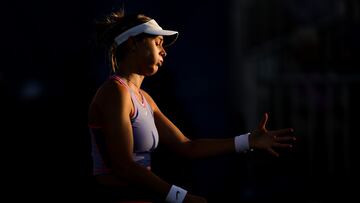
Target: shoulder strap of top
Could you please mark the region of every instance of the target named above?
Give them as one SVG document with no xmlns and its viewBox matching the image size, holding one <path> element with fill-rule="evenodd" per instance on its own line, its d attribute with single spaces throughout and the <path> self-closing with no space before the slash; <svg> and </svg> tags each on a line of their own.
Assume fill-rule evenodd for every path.
<svg viewBox="0 0 360 203">
<path fill-rule="evenodd" d="M 136 117 L 138 108 L 137 109 L 137 105 L 136 105 L 134 100 L 136 100 L 136 98 L 130 87 L 128 85 L 122 78 L 116 75 L 112 75 L 111 78 L 118 81 L 123 85 L 126 87 L 130 94 L 132 102 L 134 106 L 134 113 L 131 117 L 132 119 Z"/>
<path fill-rule="evenodd" d="M 118 81 L 123 85 L 129 90 L 130 90 L 128 85 L 127 84 L 123 79 L 116 75 L 112 75 L 111 78 L 117 80 Z"/>
</svg>

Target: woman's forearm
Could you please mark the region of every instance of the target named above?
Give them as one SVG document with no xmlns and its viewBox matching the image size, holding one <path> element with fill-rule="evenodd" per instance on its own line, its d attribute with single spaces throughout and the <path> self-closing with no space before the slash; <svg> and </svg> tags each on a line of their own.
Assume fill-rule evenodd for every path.
<svg viewBox="0 0 360 203">
<path fill-rule="evenodd" d="M 226 138 L 224 139 L 198 139 L 189 141 L 183 144 L 181 155 L 182 155 L 187 158 L 192 159 L 206 158 L 225 154 L 234 153 L 235 149 L 234 138 Z"/>
<path fill-rule="evenodd" d="M 155 194 L 156 199 L 163 200 L 164 200 L 171 187 L 171 185 L 163 180 L 155 174 L 149 170 L 135 163 L 130 163 L 132 164 L 127 164 L 127 167 L 123 167 L 120 169 L 114 169 L 113 171 L 115 176 L 127 182 L 132 184 L 133 185 L 138 187 L 143 188 L 149 191 L 149 194 Z"/>
</svg>

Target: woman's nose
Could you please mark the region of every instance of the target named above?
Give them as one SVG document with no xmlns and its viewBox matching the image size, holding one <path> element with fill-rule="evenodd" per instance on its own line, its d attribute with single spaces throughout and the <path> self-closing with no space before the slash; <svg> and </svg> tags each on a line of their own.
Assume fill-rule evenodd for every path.
<svg viewBox="0 0 360 203">
<path fill-rule="evenodd" d="M 165 49 L 163 49 L 160 54 L 161 54 L 162 57 L 166 57 L 167 53 L 166 53 Z"/>
</svg>

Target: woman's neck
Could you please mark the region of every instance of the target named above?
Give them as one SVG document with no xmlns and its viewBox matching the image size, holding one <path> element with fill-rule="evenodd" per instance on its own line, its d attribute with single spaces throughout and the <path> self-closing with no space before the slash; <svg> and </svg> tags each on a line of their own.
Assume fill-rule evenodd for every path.
<svg viewBox="0 0 360 203">
<path fill-rule="evenodd" d="M 120 73 L 118 72 L 115 74 L 122 78 L 127 82 L 128 86 L 132 88 L 137 91 L 139 91 L 141 87 L 142 82 L 144 78 L 144 76 L 136 74 L 130 74 Z"/>
</svg>

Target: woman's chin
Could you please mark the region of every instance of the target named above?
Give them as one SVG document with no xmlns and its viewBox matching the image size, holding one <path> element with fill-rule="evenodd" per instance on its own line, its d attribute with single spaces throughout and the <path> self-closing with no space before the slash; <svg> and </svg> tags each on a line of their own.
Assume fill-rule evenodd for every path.
<svg viewBox="0 0 360 203">
<path fill-rule="evenodd" d="M 158 71 L 159 70 L 159 66 L 156 65 L 152 67 L 154 68 L 151 69 L 151 71 L 149 71 L 147 75 L 150 76 L 155 75 Z"/>
</svg>

